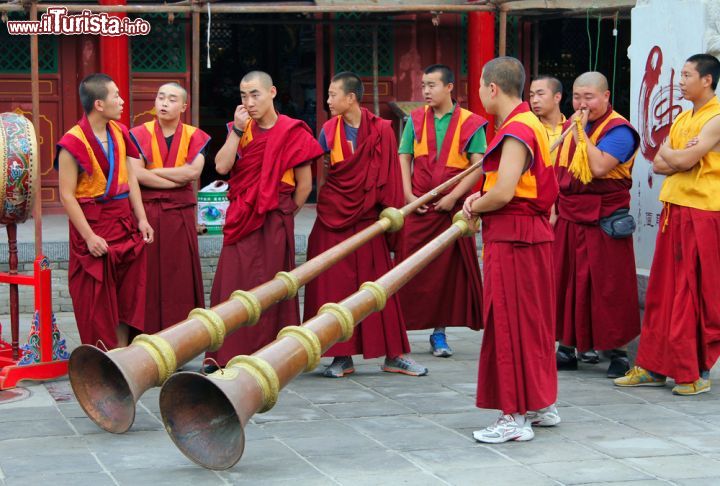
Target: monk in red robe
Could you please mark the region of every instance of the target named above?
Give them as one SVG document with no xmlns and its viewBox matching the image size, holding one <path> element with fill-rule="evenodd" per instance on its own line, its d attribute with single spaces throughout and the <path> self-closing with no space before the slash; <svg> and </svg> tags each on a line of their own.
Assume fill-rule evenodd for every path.
<svg viewBox="0 0 720 486">
<path fill-rule="evenodd" d="M 555 226 L 554 258 L 557 300 L 556 336 L 560 343 L 556 356 L 558 370 L 577 370 L 576 347 L 582 360 L 593 364 L 600 361 L 594 350 L 606 350 L 612 353 L 606 376 L 613 378 L 623 376 L 629 368 L 626 345 L 640 333 L 640 322 L 637 283 L 632 236 L 634 224 L 629 213 L 632 166 L 639 143 L 639 135 L 626 119 L 612 109 L 606 76 L 597 72 L 587 72 L 578 77 L 573 84 L 573 106 L 577 111 L 565 124 L 563 129 L 574 126 L 573 135 L 566 138 L 558 151 L 556 171 L 560 187 Z M 629 223 L 627 232 L 609 234 L 610 222 L 616 220 L 622 225 L 624 217 Z"/>
<path fill-rule="evenodd" d="M 253 71 L 244 76 L 240 84 L 242 104 L 236 107 L 234 120 L 228 123 L 228 138 L 215 157 L 216 171 L 221 174 L 230 173 L 228 198 L 230 202 L 226 215 L 223 244 L 211 293 L 211 305 L 216 305 L 228 299 L 234 290 L 249 290 L 272 279 L 278 272 L 291 270 L 295 267 L 294 215 L 305 202 L 312 188 L 311 162 L 323 154 L 309 127 L 304 122 L 280 115 L 274 110 L 273 101 L 277 92 L 269 75 L 260 71 Z M 242 328 L 226 338 L 223 345 L 217 352 L 207 354 L 223 366 L 235 355 L 251 354 L 274 340 L 281 327 L 300 324 L 298 299 L 294 298 L 279 303 L 264 312 L 256 326 Z"/>
<path fill-rule="evenodd" d="M 82 343 L 95 345 L 100 341 L 109 349 L 128 345 L 129 326 L 138 331 L 144 330 L 146 268 L 145 245 L 153 242 L 153 230 L 147 220 L 133 166 L 139 155 L 125 126 L 117 122 L 121 116 L 124 102 L 115 83 L 106 74 L 91 74 L 80 83 L 79 94 L 85 116 L 65 134 L 58 143 L 55 166 L 59 171 L 59 195 L 70 221 L 69 290 Z"/>
<path fill-rule="evenodd" d="M 484 178 L 482 190 L 466 199 L 462 210 L 467 218 L 481 215 L 484 250 L 484 332 L 480 355 L 477 394 L 477 407 L 503 411 L 495 424 L 473 433 L 476 441 L 490 443 L 531 440 L 534 436 L 531 425 L 552 426 L 561 422 L 555 404 L 557 396 L 557 372 L 554 361 L 555 342 L 554 337 L 555 291 L 552 267 L 552 249 L 553 233 L 549 221 L 550 210 L 558 195 L 558 186 L 550 157 L 548 137 L 542 124 L 521 99 L 525 78 L 524 68 L 517 59 L 501 56 L 484 65 L 480 83 L 480 98 L 487 112 L 496 116 L 501 124 L 485 155 L 483 164 Z"/>
<path fill-rule="evenodd" d="M 666 175 L 659 197 L 664 205 L 647 289 L 645 311 L 636 364 L 625 376 L 615 380 L 616 386 L 665 386 L 667 377 L 673 378 L 676 384 L 671 391 L 676 395 L 687 396 L 710 392 L 710 371 L 720 356 L 720 102 L 715 93 L 720 77 L 720 61 L 712 55 L 698 54 L 688 58 L 680 73 L 680 85 L 684 99 L 693 103 L 692 109 L 684 111 L 674 121 L 667 140 L 662 145 L 653 162 L 654 172 Z"/>
<path fill-rule="evenodd" d="M 319 136 L 319 144 L 331 157 L 318 193 L 317 218 L 308 241 L 308 258 L 312 258 L 347 239 L 375 222 L 384 207 L 398 207 L 402 205 L 402 184 L 395 137 L 391 124 L 360 107 L 363 91 L 362 81 L 355 73 L 343 72 L 334 76 L 328 90 L 328 103 L 333 117 L 325 123 Z M 339 378 L 354 371 L 352 355 L 362 354 L 366 358 L 386 357 L 382 370 L 418 376 L 427 374 L 428 370 L 403 354 L 411 352 L 398 299 L 395 295 L 390 297 L 384 309 L 369 316 L 357 326 L 350 341 L 333 345 L 324 355 L 335 358 L 322 374 L 327 377 Z M 390 270 L 392 266 L 387 242 L 384 236 L 372 240 L 306 285 L 304 316 L 306 320 L 315 315 L 321 306 L 328 302 L 337 302 L 352 294 L 366 281 L 373 281 Z"/>
<path fill-rule="evenodd" d="M 133 128 L 130 135 L 143 157 L 135 169 L 140 186 L 144 205 L 148 220 L 155 231 L 155 243 L 147 248 L 147 292 L 145 318 L 145 333 L 152 334 L 183 320 L 193 308 L 204 307 L 204 296 L 196 226 L 196 201 L 192 183 L 201 176 L 204 163 L 204 149 L 211 138 L 200 129 L 181 123 L 180 118 L 187 108 L 187 91 L 177 83 L 167 83 L 160 87 L 155 100 L 156 119 Z"/>
<path fill-rule="evenodd" d="M 422 89 L 427 105 L 413 111 L 405 127 L 399 150 L 402 170 L 405 201 L 410 203 L 480 160 L 486 148 L 484 127 L 487 121 L 453 102 L 454 74 L 446 65 L 435 64 L 425 69 L 422 81 Z M 475 330 L 482 329 L 482 283 L 475 238 L 462 238 L 457 241 L 404 286 L 400 289 L 399 294 L 407 327 L 411 330 L 434 329 L 429 339 L 433 356 L 448 357 L 454 353 L 447 342 L 445 326 L 466 326 Z M 461 209 L 463 201 L 482 175 L 479 169 L 446 191 L 434 204 L 423 206 L 405 219 L 398 260 L 406 258 L 446 230 L 451 225 L 454 214 Z"/>
</svg>

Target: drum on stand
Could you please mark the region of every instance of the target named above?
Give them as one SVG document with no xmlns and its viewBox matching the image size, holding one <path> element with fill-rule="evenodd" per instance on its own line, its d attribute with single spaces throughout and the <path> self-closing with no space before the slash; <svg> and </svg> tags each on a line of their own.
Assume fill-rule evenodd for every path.
<svg viewBox="0 0 720 486">
<path fill-rule="evenodd" d="M 0 224 L 5 225 L 24 222 L 32 213 L 38 175 L 38 146 L 33 125 L 28 119 L 21 115 L 13 113 L 0 113 Z"/>
</svg>

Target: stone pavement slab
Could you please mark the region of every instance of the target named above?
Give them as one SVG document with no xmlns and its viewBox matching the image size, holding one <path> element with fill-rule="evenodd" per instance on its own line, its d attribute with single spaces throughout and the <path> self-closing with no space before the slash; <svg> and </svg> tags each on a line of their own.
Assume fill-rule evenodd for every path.
<svg viewBox="0 0 720 486">
<path fill-rule="evenodd" d="M 282 392 L 277 405 L 267 413 L 255 415 L 247 425 L 244 457 L 229 471 L 211 471 L 195 465 L 179 451 L 165 433 L 159 413 L 158 388 L 146 392 L 138 404 L 136 422 L 129 433 L 117 435 L 104 432 L 87 418 L 72 395 L 67 379 L 25 385 L 33 394 L 26 400 L 0 406 L 0 485 L 26 485 L 31 472 L 33 484 L 116 485 L 297 485 L 557 485 L 572 484 L 659 485 L 720 485 L 720 393 L 716 390 L 697 397 L 674 397 L 670 386 L 660 389 L 615 389 L 604 375 L 608 361 L 573 372 L 559 373 L 559 412 L 564 422 L 553 428 L 538 428 L 533 442 L 492 445 L 477 444 L 471 432 L 492 423 L 500 412 L 474 408 L 478 356 L 482 334 L 457 327 L 448 331 L 456 354 L 448 359 L 433 358 L 428 352 L 428 332 L 410 332 L 415 359 L 431 369 L 428 377 L 410 377 L 380 372 L 381 359 L 356 359 L 357 372 L 344 379 L 323 379 L 319 370 L 301 375 Z M 71 314 L 58 314 L 59 324 L 71 350 L 79 343 Z M 200 369 L 200 358 L 186 365 L 187 371 Z"/>
</svg>

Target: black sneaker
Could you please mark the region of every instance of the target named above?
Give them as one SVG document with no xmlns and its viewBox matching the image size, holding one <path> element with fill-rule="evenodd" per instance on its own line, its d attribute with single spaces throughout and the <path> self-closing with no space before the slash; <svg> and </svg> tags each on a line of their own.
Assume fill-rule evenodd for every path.
<svg viewBox="0 0 720 486">
<path fill-rule="evenodd" d="M 590 350 L 579 354 L 579 358 L 583 363 L 594 364 L 599 364 L 600 358 L 597 352 L 593 350 Z"/>
<path fill-rule="evenodd" d="M 613 356 L 609 365 L 607 373 L 607 378 L 619 378 L 624 376 L 629 371 L 630 367 L 628 358 L 623 356 Z"/>
<path fill-rule="evenodd" d="M 557 370 L 562 371 L 573 371 L 578 369 L 578 361 L 576 356 L 574 352 L 570 352 L 563 348 L 559 348 L 556 352 L 556 358 Z"/>
</svg>

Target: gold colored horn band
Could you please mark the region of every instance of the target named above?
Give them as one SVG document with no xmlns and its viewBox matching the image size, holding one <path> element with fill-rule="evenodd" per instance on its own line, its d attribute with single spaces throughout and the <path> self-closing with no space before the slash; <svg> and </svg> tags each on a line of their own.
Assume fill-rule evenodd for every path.
<svg viewBox="0 0 720 486">
<path fill-rule="evenodd" d="M 277 336 L 278 339 L 288 336 L 294 337 L 303 347 L 306 352 L 308 360 L 305 371 L 312 371 L 318 366 L 322 352 L 320 339 L 312 330 L 306 327 L 298 326 L 287 326 L 280 331 Z"/>
<path fill-rule="evenodd" d="M 288 292 L 287 297 L 284 299 L 287 300 L 294 298 L 297 294 L 300 287 L 300 283 L 297 277 L 293 274 L 289 272 L 281 271 L 276 274 L 275 278 L 279 279 L 286 285 Z"/>
<path fill-rule="evenodd" d="M 231 299 L 240 301 L 244 306 L 248 315 L 248 319 L 245 325 L 248 326 L 254 326 L 258 321 L 262 313 L 262 308 L 258 299 L 253 293 L 242 290 L 236 290 L 231 295 Z"/>
<path fill-rule="evenodd" d="M 188 318 L 194 318 L 203 323 L 209 334 L 211 342 L 209 350 L 214 351 L 218 350 L 223 344 L 226 333 L 226 327 L 224 322 L 220 316 L 215 311 L 201 308 L 194 308 L 189 314 Z"/>
<path fill-rule="evenodd" d="M 234 357 L 227 363 L 226 368 L 241 368 L 248 372 L 256 381 L 261 389 L 263 397 L 263 405 L 259 411 L 260 413 L 265 412 L 273 408 L 277 401 L 280 388 L 279 378 L 274 368 L 265 360 L 256 356 L 239 355 Z"/>
<path fill-rule="evenodd" d="M 364 283 L 360 286 L 360 290 L 365 290 L 371 293 L 374 297 L 376 303 L 375 310 L 379 311 L 383 310 L 387 302 L 387 293 L 385 289 L 381 286 L 375 282 L 370 281 Z"/>
<path fill-rule="evenodd" d="M 132 344 L 140 346 L 147 351 L 156 363 L 158 371 L 158 386 L 162 385 L 171 375 L 176 370 L 177 366 L 176 356 L 170 344 L 163 338 L 157 335 L 152 335 L 142 334 L 137 336 L 133 339 Z"/>
<path fill-rule="evenodd" d="M 468 237 L 474 234 L 470 227 L 469 223 L 464 217 L 462 211 L 460 211 L 455 214 L 453 218 L 452 223 L 461 230 L 463 237 Z"/>
<path fill-rule="evenodd" d="M 379 214 L 380 220 L 386 219 L 390 224 L 386 231 L 391 232 L 396 232 L 403 228 L 404 222 L 404 218 L 403 214 L 399 209 L 391 207 L 387 207 Z"/>
<path fill-rule="evenodd" d="M 326 303 L 319 309 L 318 314 L 327 313 L 331 314 L 337 318 L 341 328 L 342 336 L 339 342 L 344 342 L 349 341 L 352 337 L 354 330 L 355 319 L 350 310 L 345 306 L 335 303 Z"/>
</svg>

